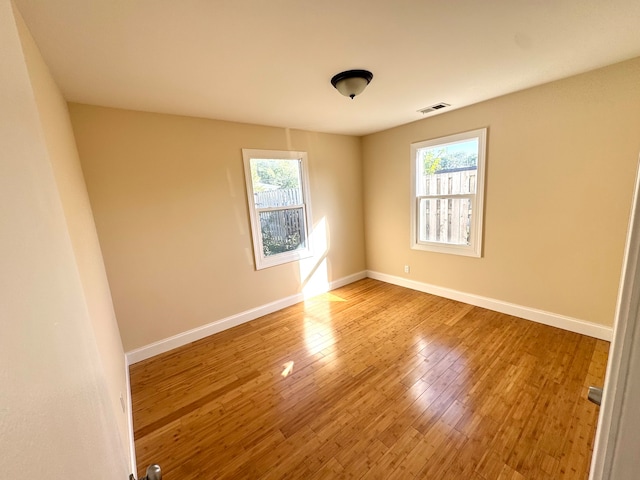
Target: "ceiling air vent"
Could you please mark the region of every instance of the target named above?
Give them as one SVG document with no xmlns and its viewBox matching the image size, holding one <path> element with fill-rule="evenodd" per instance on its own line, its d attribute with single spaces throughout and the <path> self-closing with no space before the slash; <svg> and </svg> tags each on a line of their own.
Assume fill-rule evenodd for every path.
<svg viewBox="0 0 640 480">
<path fill-rule="evenodd" d="M 419 113 L 426 114 L 445 108 L 450 106 L 451 105 L 443 102 L 437 104 L 418 110 Z"/>
</svg>

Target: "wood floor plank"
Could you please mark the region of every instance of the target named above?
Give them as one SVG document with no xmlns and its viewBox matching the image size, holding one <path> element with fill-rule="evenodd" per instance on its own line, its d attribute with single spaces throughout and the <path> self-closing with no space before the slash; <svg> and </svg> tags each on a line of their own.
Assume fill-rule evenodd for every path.
<svg viewBox="0 0 640 480">
<path fill-rule="evenodd" d="M 586 400 L 588 385 L 602 385 L 606 367 L 609 343 L 473 306 L 372 280 L 366 279 L 131 366 L 132 401 L 139 477 L 150 463 L 161 463 L 166 478 L 195 479 L 404 479 L 587 479 L 599 408 Z"/>
</svg>

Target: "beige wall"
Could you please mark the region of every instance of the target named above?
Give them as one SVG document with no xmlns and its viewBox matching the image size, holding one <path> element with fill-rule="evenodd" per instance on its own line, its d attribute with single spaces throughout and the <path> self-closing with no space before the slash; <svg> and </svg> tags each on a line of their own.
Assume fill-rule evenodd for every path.
<svg viewBox="0 0 640 480">
<path fill-rule="evenodd" d="M 99 236 L 125 351 L 131 350 L 297 293 L 309 282 L 332 281 L 364 270 L 362 183 L 360 138 L 323 134 L 210 120 L 70 104 L 70 113 Z M 328 250 L 320 249 L 314 259 L 255 271 L 254 266 L 241 148 L 308 151 L 313 221 L 316 235 Z"/>
<path fill-rule="evenodd" d="M 640 146 L 640 58 L 627 62 L 495 99 L 363 138 L 366 252 L 368 269 L 606 325 L 612 325 L 633 185 Z M 487 177 L 485 207 L 484 257 L 479 259 L 411 250 L 409 246 L 410 198 L 409 188 L 410 170 L 409 143 L 487 126 L 488 130 Z M 409 276 L 402 273 L 405 263 L 412 267 Z"/>
<path fill-rule="evenodd" d="M 129 445 L 128 413 L 121 408 L 120 394 L 127 403 L 126 362 L 121 342 L 92 213 L 76 147 L 67 106 L 24 22 L 18 16 L 18 23 L 25 59 L 34 93 L 46 145 L 63 209 L 90 318 L 92 323 L 112 406 L 118 423 L 123 445 Z"/>
<path fill-rule="evenodd" d="M 0 470 L 3 478 L 125 478 L 128 474 L 127 454 L 118 430 L 102 359 L 91 320 L 65 209 L 52 164 L 74 160 L 73 143 L 69 121 L 55 84 L 51 82 L 37 50 L 10 0 L 0 0 L 0 160 L 0 394 Z"/>
</svg>

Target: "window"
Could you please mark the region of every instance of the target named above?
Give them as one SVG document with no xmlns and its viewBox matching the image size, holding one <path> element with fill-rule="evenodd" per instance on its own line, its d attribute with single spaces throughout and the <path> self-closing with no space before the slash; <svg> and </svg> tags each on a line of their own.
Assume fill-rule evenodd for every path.
<svg viewBox="0 0 640 480">
<path fill-rule="evenodd" d="M 411 245 L 413 249 L 480 257 L 482 252 L 482 230 L 486 128 L 416 143 L 411 145 L 412 196 L 411 201 L 412 229 Z"/>
<path fill-rule="evenodd" d="M 305 258 L 311 255 L 309 228 L 311 216 L 310 209 L 308 181 L 306 170 L 307 152 L 276 151 L 243 149 L 244 165 L 256 268 L 261 269 Z"/>
</svg>

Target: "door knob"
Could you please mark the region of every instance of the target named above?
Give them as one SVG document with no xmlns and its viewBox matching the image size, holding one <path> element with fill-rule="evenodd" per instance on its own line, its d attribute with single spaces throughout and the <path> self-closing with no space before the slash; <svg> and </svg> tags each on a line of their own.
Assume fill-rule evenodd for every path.
<svg viewBox="0 0 640 480">
<path fill-rule="evenodd" d="M 162 476 L 161 467 L 156 464 L 152 464 L 147 468 L 145 476 L 138 480 L 162 480 Z M 134 474 L 130 474 L 129 480 L 135 480 Z"/>
<path fill-rule="evenodd" d="M 602 394 L 603 392 L 602 388 L 591 386 L 590 385 L 588 392 L 588 399 L 592 402 L 599 406 L 601 405 Z"/>
</svg>

